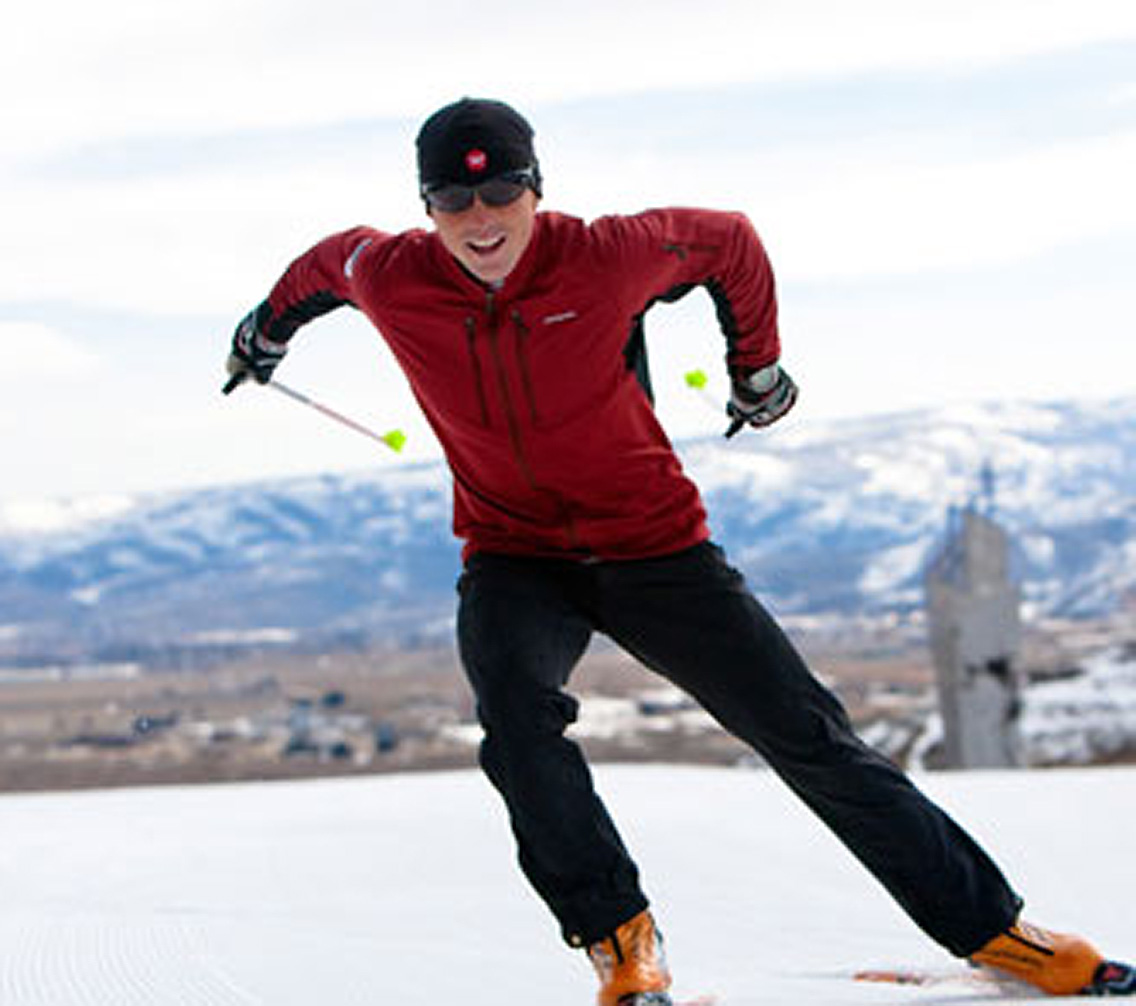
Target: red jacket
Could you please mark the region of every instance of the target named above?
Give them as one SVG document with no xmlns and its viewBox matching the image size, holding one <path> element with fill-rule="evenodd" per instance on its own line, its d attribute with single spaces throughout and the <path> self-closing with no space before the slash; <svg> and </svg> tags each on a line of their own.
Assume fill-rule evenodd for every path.
<svg viewBox="0 0 1136 1006">
<path fill-rule="evenodd" d="M 465 555 L 478 550 L 585 558 L 622 559 L 659 555 L 695 545 L 709 536 L 699 492 L 684 473 L 635 370 L 641 358 L 642 314 L 657 300 L 673 300 L 698 285 L 707 287 L 716 304 L 731 369 L 750 370 L 775 362 L 779 357 L 774 281 L 764 249 L 748 220 L 740 214 L 669 208 L 588 223 L 559 213 L 538 212 L 531 242 L 500 290 L 489 291 L 465 272 L 432 232 L 417 230 L 392 235 L 361 227 L 327 238 L 291 264 L 261 309 L 261 331 L 283 342 L 302 324 L 346 302 L 363 311 L 388 342 L 443 448 L 454 478 L 454 533 L 465 541 Z"/>
</svg>

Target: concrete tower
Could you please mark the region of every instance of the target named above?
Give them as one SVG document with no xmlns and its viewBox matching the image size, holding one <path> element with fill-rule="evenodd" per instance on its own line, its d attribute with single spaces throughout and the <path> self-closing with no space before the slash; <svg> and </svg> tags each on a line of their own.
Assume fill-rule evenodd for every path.
<svg viewBox="0 0 1136 1006">
<path fill-rule="evenodd" d="M 951 513 L 946 541 L 929 566 L 925 581 L 930 646 L 936 670 L 943 729 L 943 765 L 949 768 L 1009 767 L 1018 765 L 1017 720 L 1020 707 L 1021 677 L 1014 664 L 1020 643 L 1020 589 L 1011 572 L 1009 536 L 994 520 L 994 477 L 989 465 L 983 469 L 981 492 L 969 506 Z"/>
</svg>

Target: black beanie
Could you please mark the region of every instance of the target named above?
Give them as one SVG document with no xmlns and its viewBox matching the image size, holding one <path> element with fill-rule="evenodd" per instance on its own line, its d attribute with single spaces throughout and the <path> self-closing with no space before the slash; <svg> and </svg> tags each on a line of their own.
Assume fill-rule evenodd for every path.
<svg viewBox="0 0 1136 1006">
<path fill-rule="evenodd" d="M 505 172 L 529 168 L 535 168 L 534 189 L 540 196 L 539 168 L 533 145 L 534 130 L 519 113 L 502 102 L 467 97 L 442 108 L 429 117 L 422 127 L 416 140 L 420 187 L 444 184 L 474 185 Z"/>
</svg>

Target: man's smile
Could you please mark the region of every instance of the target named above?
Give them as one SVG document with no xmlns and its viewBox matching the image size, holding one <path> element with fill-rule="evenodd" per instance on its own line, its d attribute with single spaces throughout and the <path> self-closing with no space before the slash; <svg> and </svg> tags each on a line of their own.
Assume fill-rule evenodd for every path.
<svg viewBox="0 0 1136 1006">
<path fill-rule="evenodd" d="M 474 254 L 481 256 L 487 256 L 492 254 L 501 249 L 504 245 L 507 239 L 507 235 L 502 233 L 487 237 L 482 237 L 467 240 L 466 245 Z"/>
</svg>

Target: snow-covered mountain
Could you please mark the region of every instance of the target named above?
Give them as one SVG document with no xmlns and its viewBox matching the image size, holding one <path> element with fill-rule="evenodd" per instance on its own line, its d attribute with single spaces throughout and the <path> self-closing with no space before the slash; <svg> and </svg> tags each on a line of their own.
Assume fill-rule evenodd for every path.
<svg viewBox="0 0 1136 1006">
<path fill-rule="evenodd" d="M 795 422 L 727 442 L 716 436 L 679 445 L 687 468 L 703 488 L 716 536 L 765 599 L 781 614 L 867 614 L 919 607 L 922 570 L 953 508 L 972 504 L 983 490 L 983 467 L 993 472 L 993 491 L 982 498 L 1016 539 L 1026 597 L 1037 612 L 1075 617 L 1104 614 L 1136 593 L 1136 400 L 1091 403 L 993 404 L 821 423 Z M 332 475 L 146 497 L 0 505 L 0 656 L 22 660 L 37 654 L 128 654 L 140 647 L 212 645 L 252 638 L 321 645 L 330 639 L 382 635 L 415 640 L 444 630 L 451 616 L 458 548 L 449 531 L 449 480 L 440 462 L 380 471 Z"/>
</svg>

